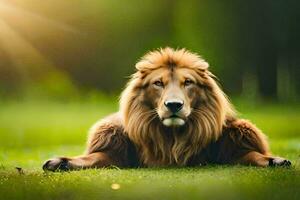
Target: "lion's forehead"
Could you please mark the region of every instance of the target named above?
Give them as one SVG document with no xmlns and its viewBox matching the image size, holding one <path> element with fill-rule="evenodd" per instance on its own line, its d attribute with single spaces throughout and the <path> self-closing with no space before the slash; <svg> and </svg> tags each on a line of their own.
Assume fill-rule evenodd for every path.
<svg viewBox="0 0 300 200">
<path fill-rule="evenodd" d="M 193 70 L 188 68 L 180 68 L 172 70 L 167 68 L 157 68 L 159 69 L 155 69 L 148 72 L 147 76 L 144 77 L 144 83 L 148 83 L 152 81 L 158 80 L 162 80 L 164 83 L 168 83 L 169 81 L 173 81 L 175 80 L 181 82 L 182 82 L 187 79 L 189 79 L 195 82 L 202 78 L 198 76 L 200 75 Z"/>
</svg>

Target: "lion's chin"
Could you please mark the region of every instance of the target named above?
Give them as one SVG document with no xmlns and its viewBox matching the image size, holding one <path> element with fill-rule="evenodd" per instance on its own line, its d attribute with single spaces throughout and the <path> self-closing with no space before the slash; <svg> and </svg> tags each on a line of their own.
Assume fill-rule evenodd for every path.
<svg viewBox="0 0 300 200">
<path fill-rule="evenodd" d="M 162 121 L 164 125 L 168 127 L 175 126 L 181 126 L 185 124 L 185 121 L 182 119 L 178 117 L 170 117 L 172 118 L 167 118 Z"/>
</svg>

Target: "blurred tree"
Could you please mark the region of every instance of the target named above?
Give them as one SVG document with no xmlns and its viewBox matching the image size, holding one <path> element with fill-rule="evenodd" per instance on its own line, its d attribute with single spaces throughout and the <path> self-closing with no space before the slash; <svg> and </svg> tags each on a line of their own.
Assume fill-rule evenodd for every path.
<svg viewBox="0 0 300 200">
<path fill-rule="evenodd" d="M 134 64 L 144 53 L 155 48 L 167 46 L 178 47 L 185 47 L 193 51 L 198 52 L 210 63 L 212 71 L 219 77 L 226 92 L 251 98 L 259 97 L 286 100 L 296 99 L 300 91 L 299 70 L 299 14 L 300 2 L 295 0 L 254 0 L 250 1 L 234 0 L 221 1 L 217 0 L 162 0 L 129 0 L 120 2 L 116 0 L 75 0 L 71 2 L 56 0 L 49 1 L 29 0 L 16 0 L 12 1 L 0 1 L 0 90 L 10 93 L 19 93 L 24 85 L 37 88 L 42 85 L 49 85 L 41 91 L 51 90 L 54 96 L 67 90 L 66 95 L 76 93 L 74 88 L 78 88 L 82 91 L 93 89 L 97 89 L 108 92 L 120 91 L 129 76 L 134 70 Z"/>
</svg>

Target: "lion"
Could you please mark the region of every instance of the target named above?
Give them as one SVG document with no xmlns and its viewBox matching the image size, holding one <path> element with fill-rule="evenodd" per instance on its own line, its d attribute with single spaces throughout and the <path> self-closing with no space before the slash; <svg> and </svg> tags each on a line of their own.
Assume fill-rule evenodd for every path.
<svg viewBox="0 0 300 200">
<path fill-rule="evenodd" d="M 231 165 L 235 164 L 259 166 L 263 167 L 272 166 L 290 166 L 291 162 L 284 158 L 273 156 L 270 152 L 266 136 L 253 124 L 247 120 L 238 118 L 235 109 L 216 81 L 216 77 L 209 71 L 209 64 L 200 56 L 185 49 L 174 49 L 167 47 L 162 49 L 155 50 L 148 53 L 136 64 L 136 71 L 132 76 L 121 95 L 119 112 L 113 114 L 97 122 L 90 130 L 85 154 L 77 157 L 60 157 L 48 160 L 43 164 L 43 169 L 51 171 L 62 170 L 74 170 L 115 166 L 123 168 L 136 167 L 142 167 L 197 166 L 209 164 L 224 164 Z"/>
</svg>

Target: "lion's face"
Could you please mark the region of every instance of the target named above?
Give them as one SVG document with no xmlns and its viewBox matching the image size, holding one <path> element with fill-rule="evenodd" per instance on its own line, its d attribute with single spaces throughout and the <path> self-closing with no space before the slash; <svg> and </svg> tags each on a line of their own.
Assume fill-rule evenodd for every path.
<svg viewBox="0 0 300 200">
<path fill-rule="evenodd" d="M 191 69 L 183 67 L 178 68 L 175 66 L 165 66 L 151 71 L 143 81 L 143 85 L 145 86 L 143 94 L 143 103 L 151 109 L 156 110 L 158 116 L 163 124 L 168 127 L 175 126 L 183 126 L 186 122 L 192 112 L 200 106 L 200 102 L 205 100 L 205 90 L 199 82 L 199 76 Z"/>
<path fill-rule="evenodd" d="M 219 137 L 226 118 L 234 114 L 230 105 L 226 97 L 215 81 L 212 74 L 208 71 L 208 63 L 204 61 L 201 57 L 184 49 L 175 50 L 170 48 L 166 48 L 150 52 L 143 57 L 136 65 L 136 71 L 127 85 L 121 96 L 120 103 L 120 108 L 125 130 L 131 140 L 135 143 L 139 150 L 141 155 L 141 161 L 149 166 L 174 165 L 172 164 L 182 165 L 186 164 L 190 158 L 198 153 L 205 146 Z"/>
</svg>

